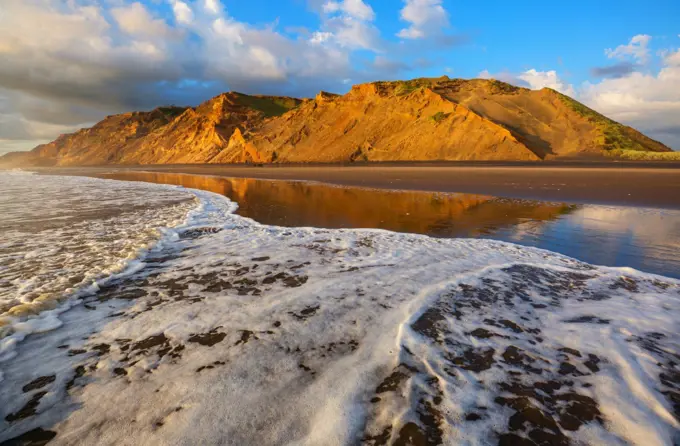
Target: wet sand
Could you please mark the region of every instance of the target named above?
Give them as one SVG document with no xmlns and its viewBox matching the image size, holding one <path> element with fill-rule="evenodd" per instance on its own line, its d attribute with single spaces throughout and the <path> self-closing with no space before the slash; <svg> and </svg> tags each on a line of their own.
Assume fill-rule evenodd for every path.
<svg viewBox="0 0 680 446">
<path fill-rule="evenodd" d="M 680 244 L 680 211 L 674 210 L 570 204 L 511 198 L 500 198 L 476 194 L 374 189 L 331 185 L 313 182 L 258 180 L 254 179 L 158 172 L 126 171 L 100 175 L 101 178 L 179 185 L 187 188 L 210 191 L 227 197 L 238 204 L 237 214 L 264 224 L 286 227 L 347 228 L 373 228 L 399 232 L 423 234 L 434 237 L 491 238 L 555 251 L 590 263 L 611 266 L 629 266 L 643 271 L 680 278 L 680 258 L 676 255 Z"/>
<path fill-rule="evenodd" d="M 185 173 L 240 178 L 295 180 L 323 182 L 338 185 L 390 189 L 470 193 L 512 198 L 520 198 L 571 203 L 598 204 L 675 209 L 680 209 L 680 164 L 649 164 L 558 163 L 537 165 L 492 163 L 474 164 L 423 164 L 414 164 L 338 166 L 334 165 L 306 166 L 274 166 L 192 165 L 115 166 L 84 168 L 65 168 L 35 169 L 42 172 L 75 175 L 93 175 L 114 171 L 143 171 Z"/>
</svg>

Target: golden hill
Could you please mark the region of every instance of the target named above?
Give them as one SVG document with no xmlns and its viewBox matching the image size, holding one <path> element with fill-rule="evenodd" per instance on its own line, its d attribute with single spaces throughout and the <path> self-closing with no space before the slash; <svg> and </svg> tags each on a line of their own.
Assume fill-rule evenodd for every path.
<svg viewBox="0 0 680 446">
<path fill-rule="evenodd" d="M 551 89 L 529 90 L 494 80 L 466 80 L 443 78 L 357 84 L 345 96 L 322 92 L 314 99 L 246 95 L 234 92 L 222 94 L 194 108 L 162 107 L 149 112 L 134 112 L 108 117 L 91 128 L 67 135 L 24 154 L 9 154 L 0 159 L 5 165 L 86 165 L 119 164 L 316 162 L 446 160 L 537 160 L 581 156 L 598 157 L 637 154 L 661 157 L 672 150 L 631 128 L 610 120 L 576 101 Z"/>
</svg>

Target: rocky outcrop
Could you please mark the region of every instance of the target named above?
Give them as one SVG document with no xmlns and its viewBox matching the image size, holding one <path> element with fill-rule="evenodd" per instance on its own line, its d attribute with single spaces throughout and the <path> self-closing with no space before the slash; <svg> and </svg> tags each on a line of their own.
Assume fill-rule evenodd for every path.
<svg viewBox="0 0 680 446">
<path fill-rule="evenodd" d="M 10 154 L 0 159 L 4 165 L 59 165 L 209 163 L 324 162 L 446 160 L 537 160 L 578 156 L 595 157 L 628 150 L 639 152 L 671 152 L 668 147 L 601 115 L 570 98 L 550 89 L 532 90 L 516 87 L 494 80 L 467 80 L 443 78 L 389 82 L 378 82 L 356 85 L 345 96 L 322 92 L 310 100 L 265 96 L 251 96 L 233 92 L 222 94 L 194 108 L 164 107 L 148 112 L 137 112 L 110 116 L 91 128 L 61 137 L 26 154 Z"/>
</svg>

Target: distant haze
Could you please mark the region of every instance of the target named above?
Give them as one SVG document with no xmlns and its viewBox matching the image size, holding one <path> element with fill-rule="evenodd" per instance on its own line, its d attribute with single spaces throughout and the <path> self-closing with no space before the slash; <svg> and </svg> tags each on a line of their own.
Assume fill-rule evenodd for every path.
<svg viewBox="0 0 680 446">
<path fill-rule="evenodd" d="M 23 151 L 27 151 L 33 149 L 37 145 L 49 142 L 49 140 L 41 140 L 35 141 L 31 140 L 27 141 L 21 140 L 16 141 L 8 140 L 4 140 L 0 139 L 0 156 L 10 152 Z"/>
</svg>

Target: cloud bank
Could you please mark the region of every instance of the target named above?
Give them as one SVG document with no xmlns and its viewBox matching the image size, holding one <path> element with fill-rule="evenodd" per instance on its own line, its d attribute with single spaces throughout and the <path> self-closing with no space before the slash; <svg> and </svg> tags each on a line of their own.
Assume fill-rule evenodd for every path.
<svg viewBox="0 0 680 446">
<path fill-rule="evenodd" d="M 348 83 L 398 75 L 399 70 L 409 68 L 408 64 L 398 65 L 385 54 L 384 44 L 374 23 L 376 12 L 363 0 L 318 1 L 319 27 L 313 30 L 280 31 L 276 24 L 257 26 L 233 18 L 220 0 L 160 0 L 148 4 L 125 1 L 98 2 L 91 0 L 3 0 L 0 8 L 0 147 L 19 147 L 18 141 L 50 140 L 63 133 L 91 124 L 109 114 L 138 109 L 149 109 L 162 104 L 192 105 L 226 90 L 308 96 L 322 90 L 338 90 Z M 354 59 L 359 51 L 368 62 L 357 64 Z M 159 13 L 165 7 L 167 14 Z"/>
</svg>

